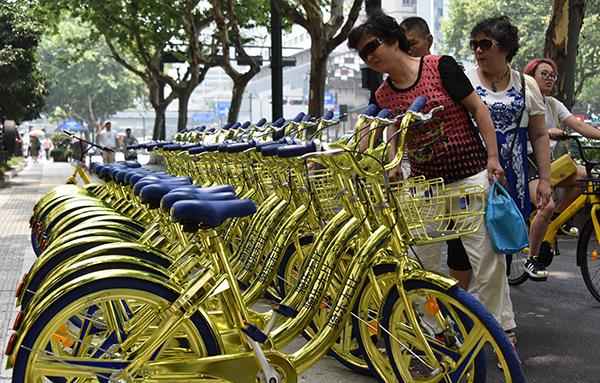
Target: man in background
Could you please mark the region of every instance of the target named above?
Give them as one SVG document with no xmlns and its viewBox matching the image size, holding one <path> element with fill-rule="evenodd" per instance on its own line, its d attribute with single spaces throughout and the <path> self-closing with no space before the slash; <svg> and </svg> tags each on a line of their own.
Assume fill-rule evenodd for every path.
<svg viewBox="0 0 600 383">
<path fill-rule="evenodd" d="M 133 136 L 132 131 L 132 129 L 128 128 L 127 128 L 125 132 L 126 134 L 123 141 L 123 151 L 125 154 L 125 160 L 137 160 L 137 154 L 135 150 L 129 150 L 126 148 L 130 145 L 134 145 L 138 143 L 137 139 Z"/>
<path fill-rule="evenodd" d="M 414 57 L 420 57 L 431 54 L 430 50 L 433 43 L 433 39 L 426 21 L 419 17 L 415 16 L 406 18 L 399 25 L 404 28 L 406 37 L 407 37 L 410 47 L 408 54 Z"/>
<path fill-rule="evenodd" d="M 101 152 L 104 163 L 115 163 L 115 150 L 117 142 L 117 136 L 116 132 L 112 130 L 112 125 L 110 121 L 106 121 L 104 125 L 104 129 L 98 132 L 97 137 L 97 141 L 100 146 L 107 148 L 112 149 L 112 151 L 103 150 Z"/>
</svg>

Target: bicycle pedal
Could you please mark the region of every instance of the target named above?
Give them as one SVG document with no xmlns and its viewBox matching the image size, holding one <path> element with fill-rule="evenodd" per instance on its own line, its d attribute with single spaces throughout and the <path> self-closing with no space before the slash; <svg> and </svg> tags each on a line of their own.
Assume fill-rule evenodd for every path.
<svg viewBox="0 0 600 383">
<path fill-rule="evenodd" d="M 263 344 L 267 341 L 267 335 L 263 332 L 256 326 L 250 323 L 246 322 L 244 327 L 240 328 L 248 337 L 257 342 Z"/>
<path fill-rule="evenodd" d="M 283 304 L 278 304 L 274 306 L 273 310 L 279 314 L 286 317 L 290 318 L 294 318 L 298 315 L 298 311 L 293 308 Z"/>
</svg>

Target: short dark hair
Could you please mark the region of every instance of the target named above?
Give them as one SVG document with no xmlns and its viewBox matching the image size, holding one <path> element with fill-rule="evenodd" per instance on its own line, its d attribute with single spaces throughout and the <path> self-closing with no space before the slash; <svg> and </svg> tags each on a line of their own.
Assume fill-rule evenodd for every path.
<svg viewBox="0 0 600 383">
<path fill-rule="evenodd" d="M 423 38 L 428 37 L 431 33 L 427 23 L 423 18 L 416 16 L 411 16 L 413 17 L 408 17 L 403 20 L 400 24 L 406 31 L 410 31 L 416 29 L 418 29 Z"/>
<path fill-rule="evenodd" d="M 409 52 L 410 46 L 406 37 L 404 28 L 400 27 L 394 18 L 385 14 L 381 9 L 378 9 L 366 19 L 366 21 L 351 30 L 348 37 L 348 47 L 356 51 L 358 43 L 363 36 L 368 35 L 372 35 L 386 42 L 391 42 L 398 41 L 400 49 L 401 49 L 405 52 Z"/>
<path fill-rule="evenodd" d="M 509 17 L 505 16 L 497 16 L 482 20 L 475 25 L 471 31 L 471 38 L 474 38 L 477 34 L 481 33 L 494 38 L 498 41 L 500 46 L 507 54 L 507 61 L 510 62 L 517 52 L 520 46 L 518 39 L 518 28 L 511 23 Z"/>
</svg>

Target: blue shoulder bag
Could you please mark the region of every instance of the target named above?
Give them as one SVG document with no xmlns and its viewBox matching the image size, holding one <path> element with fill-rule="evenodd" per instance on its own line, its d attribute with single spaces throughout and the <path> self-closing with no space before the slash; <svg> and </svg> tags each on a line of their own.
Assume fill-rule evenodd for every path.
<svg viewBox="0 0 600 383">
<path fill-rule="evenodd" d="M 503 254 L 510 254 L 518 252 L 529 245 L 528 236 L 525 221 L 514 201 L 504 187 L 495 179 L 494 180 L 490 189 L 486 208 L 485 221 L 490 237 L 492 247 L 496 253 Z"/>
</svg>

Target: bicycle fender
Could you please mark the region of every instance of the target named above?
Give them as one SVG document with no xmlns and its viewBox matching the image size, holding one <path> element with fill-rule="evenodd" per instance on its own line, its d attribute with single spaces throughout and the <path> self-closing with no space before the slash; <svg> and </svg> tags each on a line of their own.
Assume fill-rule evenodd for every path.
<svg viewBox="0 0 600 383">
<path fill-rule="evenodd" d="M 414 269 L 410 270 L 399 271 L 399 281 L 414 280 L 421 280 L 426 281 L 447 290 L 458 284 L 458 280 L 455 279 L 449 276 L 447 276 L 423 269 Z"/>
</svg>

